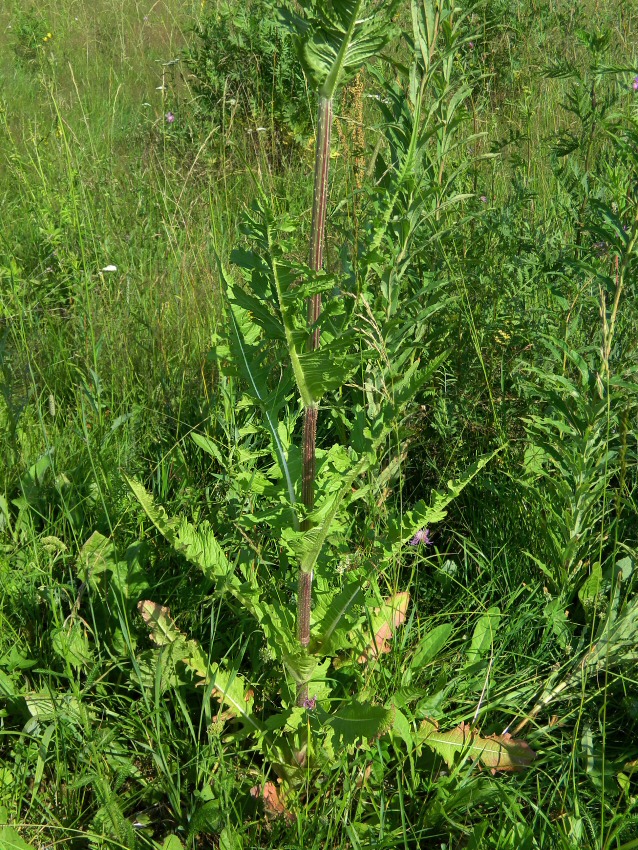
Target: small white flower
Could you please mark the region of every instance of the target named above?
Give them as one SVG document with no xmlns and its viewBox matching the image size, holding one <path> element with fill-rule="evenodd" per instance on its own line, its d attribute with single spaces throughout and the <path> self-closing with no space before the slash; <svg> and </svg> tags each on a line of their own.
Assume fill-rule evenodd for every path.
<svg viewBox="0 0 638 850">
<path fill-rule="evenodd" d="M 116 272 L 117 270 L 117 266 L 112 264 L 109 264 L 101 269 L 102 272 Z"/>
</svg>

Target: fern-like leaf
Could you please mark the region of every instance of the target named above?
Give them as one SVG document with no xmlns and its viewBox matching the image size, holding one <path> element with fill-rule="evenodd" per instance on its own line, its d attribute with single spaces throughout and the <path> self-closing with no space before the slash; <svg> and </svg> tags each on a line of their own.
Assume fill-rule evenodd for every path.
<svg viewBox="0 0 638 850">
<path fill-rule="evenodd" d="M 181 517 L 169 518 L 163 507 L 157 505 L 151 496 L 139 482 L 126 477 L 129 488 L 153 524 L 174 548 L 179 553 L 201 569 L 204 575 L 212 580 L 226 582 L 231 586 L 238 587 L 239 581 L 233 574 L 233 569 L 220 546 L 210 525 L 206 521 L 196 528 Z"/>
<path fill-rule="evenodd" d="M 244 680 L 237 672 L 224 670 L 218 664 L 209 662 L 199 644 L 195 641 L 186 637 L 177 627 L 172 619 L 168 608 L 148 600 L 143 600 L 138 607 L 141 615 L 150 630 L 152 638 L 158 646 L 177 645 L 181 662 L 204 684 L 210 686 L 212 695 L 229 708 L 233 715 L 241 718 L 244 724 L 254 735 L 263 736 L 266 732 L 265 726 L 252 714 L 253 697 Z"/>
</svg>

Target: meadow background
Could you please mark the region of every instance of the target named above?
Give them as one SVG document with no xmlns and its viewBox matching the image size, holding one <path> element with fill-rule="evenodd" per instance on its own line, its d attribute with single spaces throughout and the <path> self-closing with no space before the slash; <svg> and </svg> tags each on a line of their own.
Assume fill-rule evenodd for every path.
<svg viewBox="0 0 638 850">
<path fill-rule="evenodd" d="M 381 707 L 392 704 L 408 724 L 334 752 L 333 762 L 272 802 L 250 791 L 274 779 L 268 763 L 207 694 L 155 648 L 136 606 L 144 598 L 168 606 L 178 627 L 250 681 L 263 714 L 281 700 L 281 666 L 250 619 L 215 596 L 208 581 L 157 534 L 124 478 L 137 479 L 170 514 L 208 522 L 239 564 L 258 559 L 260 572 L 294 606 L 295 589 L 279 539 L 251 517 L 263 507 L 268 436 L 243 386 L 219 365 L 227 320 L 220 262 L 232 269 L 232 250 L 247 245 L 244 212 L 262 194 L 291 221 L 285 251 L 305 260 L 312 208 L 315 98 L 271 3 L 96 0 L 26 3 L 8 0 L 0 7 L 0 805 L 1 848 L 259 848 L 638 848 L 638 599 L 636 595 L 637 485 L 638 3 L 633 0 L 499 0 L 435 5 L 455 23 L 438 41 L 441 64 L 425 89 L 419 155 L 392 203 L 377 264 L 383 267 L 365 327 L 390 328 L 387 360 L 402 370 L 401 339 L 433 370 L 403 407 L 337 548 L 340 579 L 357 569 L 386 527 L 486 454 L 499 448 L 419 545 L 405 546 L 374 579 L 380 598 L 409 589 L 410 605 L 383 658 L 352 663 L 343 685 Z M 409 72 L 413 9 L 407 1 L 395 13 L 397 33 L 378 60 L 346 85 L 335 104 L 325 266 L 352 279 L 387 199 L 413 112 Z M 548 699 L 519 732 L 537 756 L 524 771 L 491 773 L 461 749 L 450 762 L 411 737 L 431 717 L 444 731 L 469 722 L 485 735 L 515 730 L 543 693 Z M 383 410 L 383 373 L 363 361 L 358 375 L 325 408 L 318 431 L 321 445 L 350 444 L 348 410 L 375 419 Z M 91 548 L 95 532 L 113 543 L 106 555 Z M 301 424 L 290 402 L 290 434 Z"/>
</svg>

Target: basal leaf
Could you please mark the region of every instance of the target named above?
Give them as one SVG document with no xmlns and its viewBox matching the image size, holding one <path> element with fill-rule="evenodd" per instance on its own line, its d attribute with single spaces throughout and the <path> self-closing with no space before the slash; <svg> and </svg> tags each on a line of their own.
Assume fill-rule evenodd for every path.
<svg viewBox="0 0 638 850">
<path fill-rule="evenodd" d="M 463 723 L 448 732 L 441 732 L 436 721 L 426 719 L 422 723 L 417 736 L 419 743 L 423 743 L 440 755 L 449 767 L 453 767 L 457 758 L 466 756 L 479 762 L 494 773 L 498 771 L 519 771 L 529 766 L 537 756 L 526 742 L 512 738 L 509 734 L 497 736 L 482 737 L 467 724 Z"/>
<path fill-rule="evenodd" d="M 153 524 L 174 548 L 178 552 L 201 569 L 205 576 L 213 580 L 224 579 L 228 582 L 237 584 L 238 580 L 233 578 L 233 569 L 220 546 L 210 525 L 205 521 L 197 528 L 181 517 L 169 518 L 163 507 L 157 505 L 152 497 L 140 483 L 126 477 L 127 484 Z"/>
<path fill-rule="evenodd" d="M 332 745 L 336 751 L 350 747 L 362 740 L 367 741 L 379 737 L 388 732 L 392 728 L 396 711 L 394 707 L 386 708 L 355 700 L 352 701 L 327 718 L 323 727 L 329 730 Z"/>
<path fill-rule="evenodd" d="M 396 708 L 393 723 L 393 732 L 401 738 L 405 743 L 409 751 L 411 751 L 414 741 L 414 737 L 411 725 L 408 719 L 404 713 L 397 709 Z"/>
<path fill-rule="evenodd" d="M 184 636 L 175 625 L 170 615 L 170 610 L 167 606 L 162 606 L 149 600 L 142 600 L 138 605 L 139 612 L 151 632 L 151 636 L 154 642 L 159 646 L 163 646 L 171 643 Z"/>
<path fill-rule="evenodd" d="M 204 575 L 214 581 L 226 580 L 232 585 L 234 578 L 233 569 L 217 540 L 213 530 L 207 521 L 200 522 L 197 527 L 188 522 L 185 518 L 180 518 L 172 543 L 175 549 L 182 554 L 192 563 L 198 566 Z"/>
<path fill-rule="evenodd" d="M 181 662 L 209 687 L 213 696 L 229 708 L 232 713 L 241 718 L 245 725 L 252 733 L 261 735 L 267 730 L 252 714 L 253 697 L 244 680 L 236 671 L 223 670 L 218 664 L 210 662 L 197 642 L 186 637 L 177 627 L 172 619 L 168 608 L 148 600 L 143 600 L 138 606 L 140 613 L 150 630 L 154 642 L 159 646 L 177 644 Z"/>
<path fill-rule="evenodd" d="M 252 714 L 253 699 L 252 691 L 248 689 L 244 680 L 236 671 L 225 671 L 216 665 L 213 665 L 209 683 L 213 688 L 212 693 L 215 698 L 229 707 L 234 714 L 242 719 L 245 725 L 254 735 L 261 736 L 266 732 L 264 725 Z"/>
<path fill-rule="evenodd" d="M 57 628 L 52 629 L 50 633 L 52 648 L 59 657 L 67 661 L 75 669 L 87 668 L 92 662 L 92 657 L 84 625 L 76 620 Z"/>
<path fill-rule="evenodd" d="M 267 820 L 271 820 L 279 818 L 283 818 L 290 822 L 295 822 L 295 814 L 288 810 L 283 800 L 283 791 L 274 782 L 266 782 L 263 789 L 258 786 L 251 787 L 250 794 L 255 798 L 261 797 L 263 802 L 264 812 Z"/>
</svg>

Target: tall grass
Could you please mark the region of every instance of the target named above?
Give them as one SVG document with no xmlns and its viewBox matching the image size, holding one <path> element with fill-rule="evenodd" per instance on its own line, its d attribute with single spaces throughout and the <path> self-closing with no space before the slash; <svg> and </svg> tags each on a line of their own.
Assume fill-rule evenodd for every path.
<svg viewBox="0 0 638 850">
<path fill-rule="evenodd" d="M 338 753 L 332 768 L 295 786 L 281 811 L 250 790 L 273 778 L 261 752 L 248 747 L 209 689 L 195 686 L 176 649 L 152 647 L 134 605 L 147 596 L 170 605 L 175 623 L 220 663 L 251 677 L 257 717 L 273 716 L 282 703 L 281 667 L 242 606 L 224 607 L 209 581 L 155 536 L 131 498 L 122 473 L 138 478 L 170 512 L 210 521 L 231 562 L 247 576 L 258 562 L 260 580 L 294 608 L 294 583 L 278 540 L 247 520 L 262 510 L 267 435 L 243 385 L 220 360 L 225 291 L 219 272 L 241 240 L 242 213 L 262 193 L 299 223 L 289 255 L 306 257 L 312 210 L 312 129 L 282 133 L 268 98 L 241 111 L 229 96 L 207 118 L 183 50 L 198 43 L 195 28 L 218 9 L 212 2 L 143 4 L 98 0 L 90 5 L 64 2 L 7 3 L 0 14 L 0 199 L 0 836 L 0 846 L 143 847 L 315 847 L 622 848 L 636 846 L 635 558 L 636 546 L 635 213 L 638 7 L 633 3 L 502 2 L 464 6 L 455 37 L 443 27 L 439 49 L 451 59 L 424 90 L 420 116 L 432 133 L 404 171 L 417 95 L 408 102 L 399 69 L 411 59 L 404 42 L 336 102 L 326 252 L 328 268 L 352 280 L 366 268 L 364 340 L 387 358 L 386 370 L 365 363 L 319 419 L 319 445 L 347 442 L 364 415 L 374 420 L 400 370 L 402 343 L 423 359 L 443 357 L 386 442 L 364 497 L 351 510 L 335 572 L 345 582 L 366 562 L 393 522 L 493 447 L 508 445 L 458 497 L 445 519 L 429 530 L 433 546 L 405 547 L 376 578 L 380 601 L 409 586 L 412 604 L 382 663 L 329 667 L 335 689 L 350 681 L 362 700 L 402 712 L 408 726 Z M 438 720 L 442 734 L 468 722 L 483 735 L 520 728 L 538 757 L 525 772 L 490 774 L 463 752 L 449 764 L 417 741 L 425 718 Z M 301 432 L 299 412 L 291 406 L 279 429 L 288 440 Z M 387 223 L 375 257 L 365 253 L 382 220 Z M 95 532 L 112 542 L 113 550 L 97 550 Z M 397 20 L 409 30 L 410 9 L 401 7 Z M 457 113 L 446 111 L 461 91 Z"/>
</svg>

